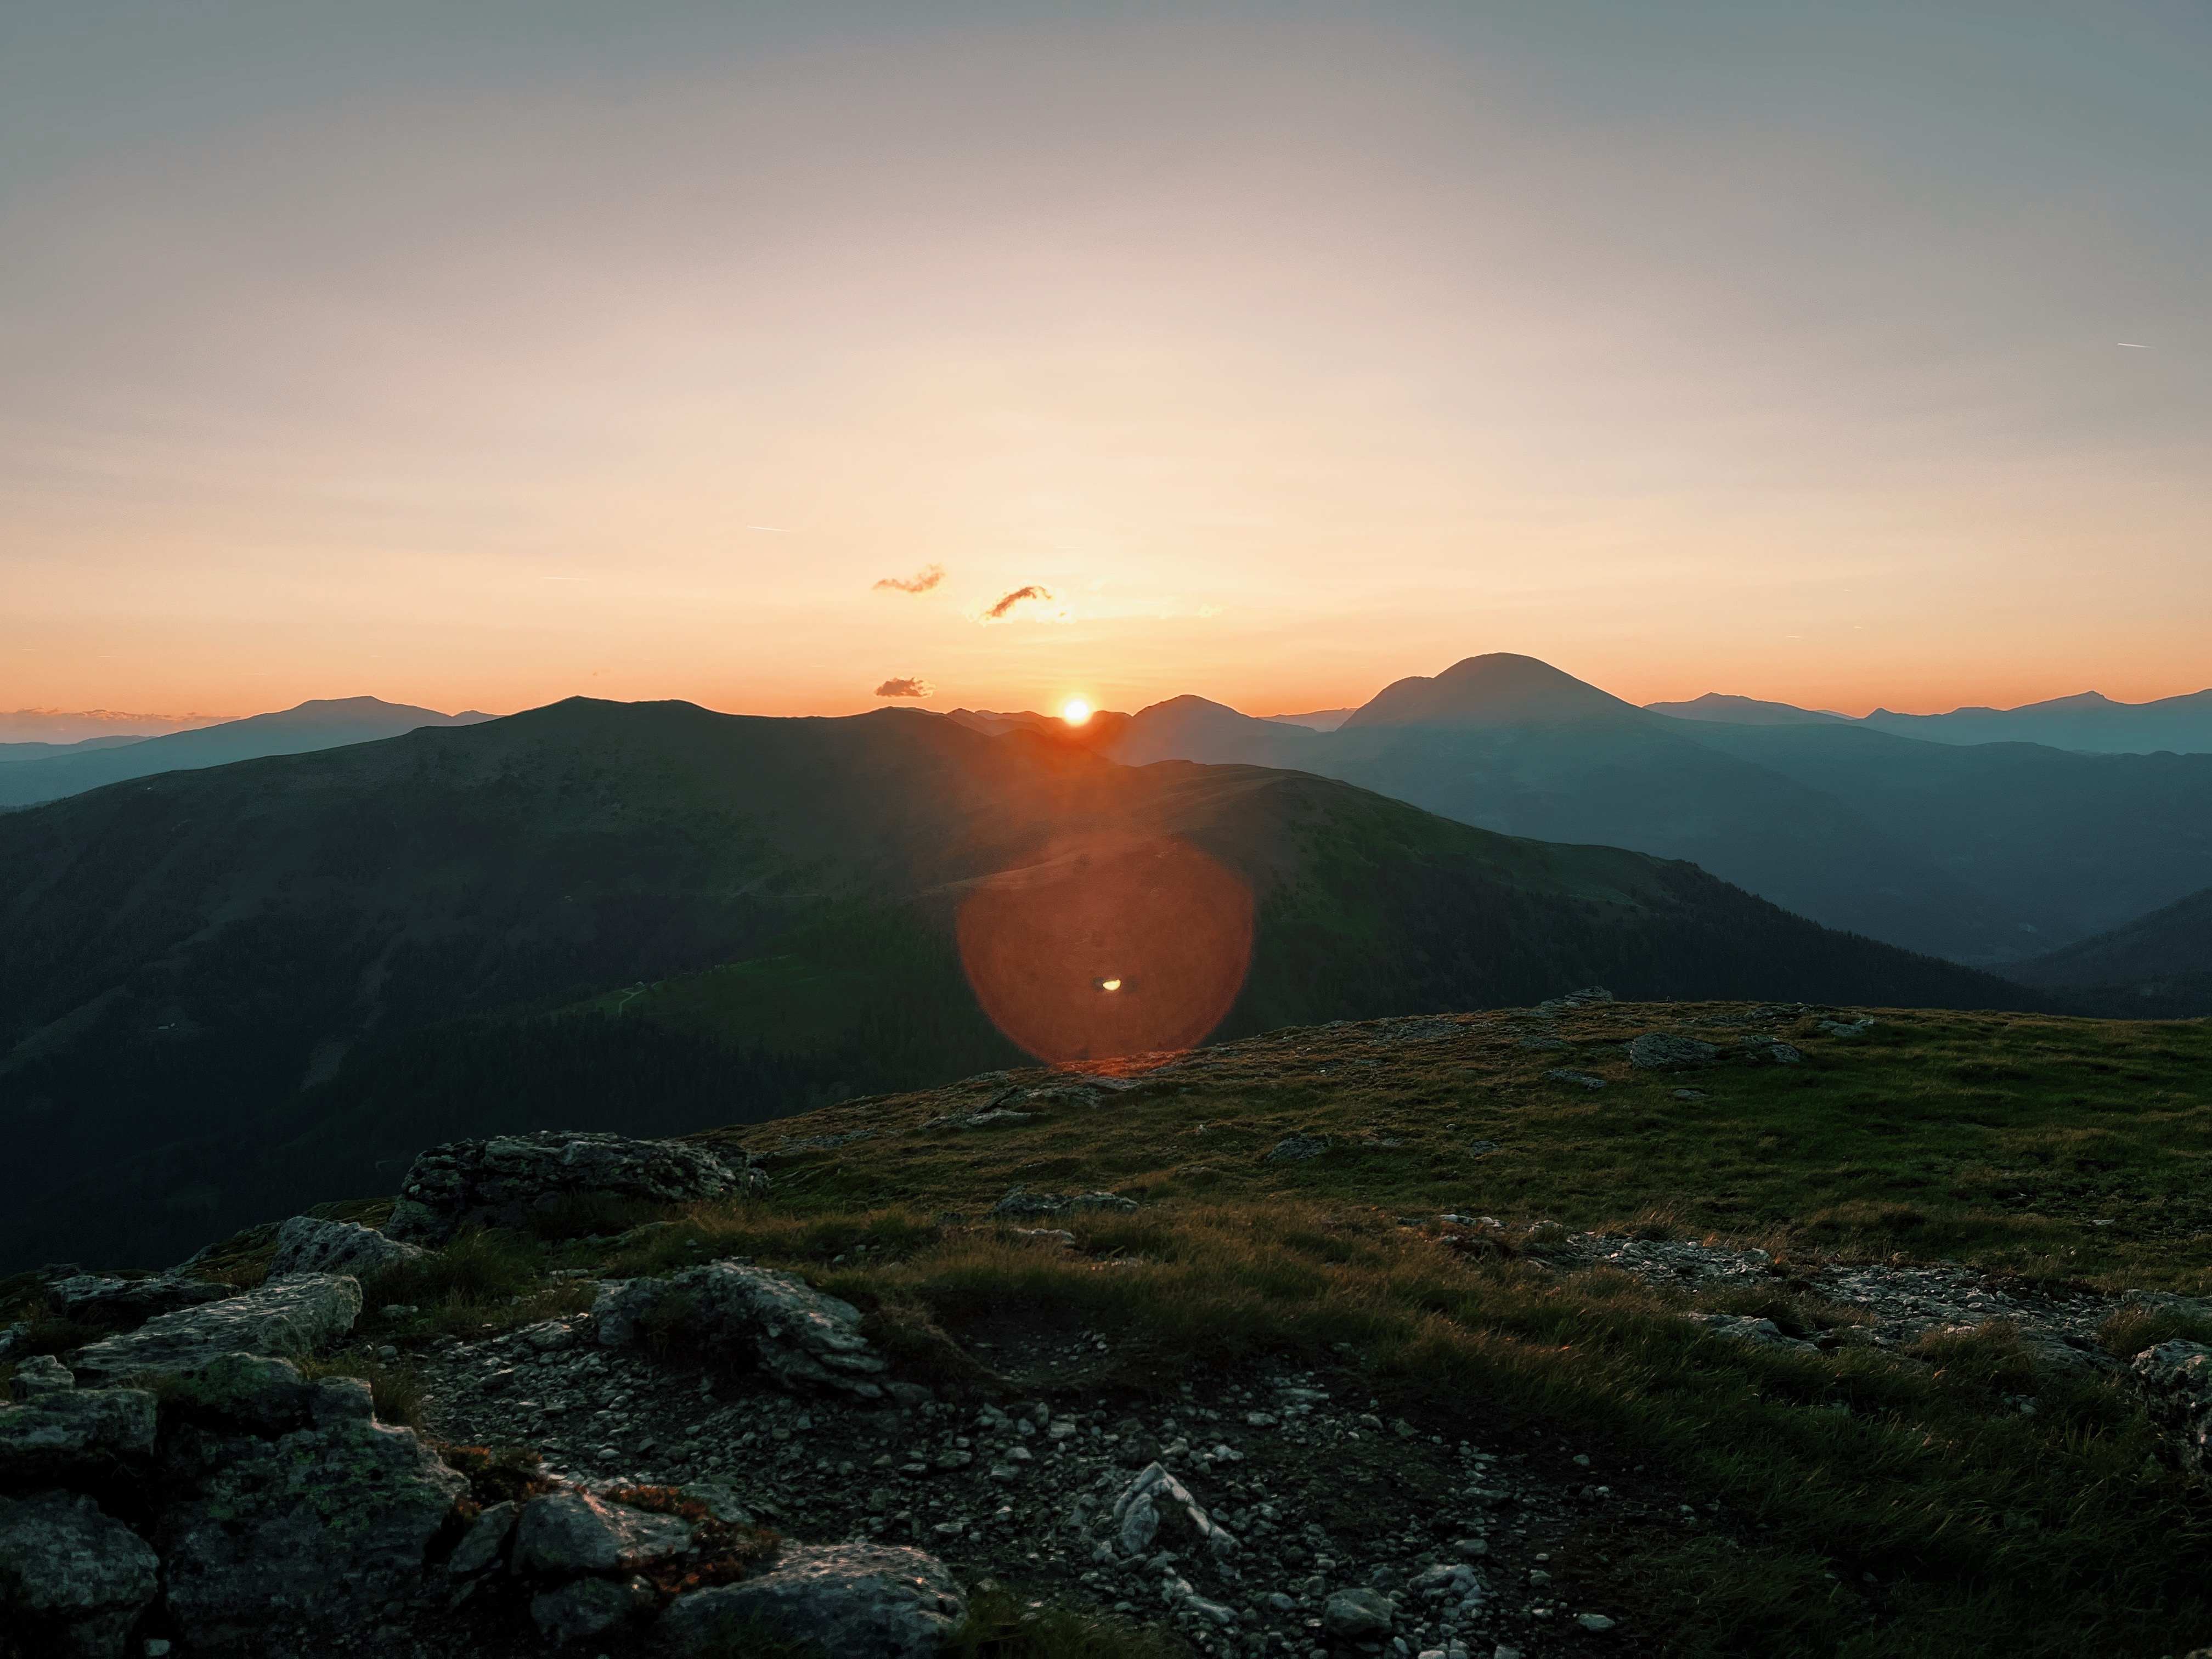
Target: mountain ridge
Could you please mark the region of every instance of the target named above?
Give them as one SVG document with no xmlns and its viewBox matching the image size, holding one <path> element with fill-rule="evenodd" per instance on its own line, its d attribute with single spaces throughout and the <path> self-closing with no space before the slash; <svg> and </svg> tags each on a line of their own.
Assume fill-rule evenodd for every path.
<svg viewBox="0 0 2212 1659">
<path fill-rule="evenodd" d="M 1131 769 L 1039 731 L 990 738 L 914 709 L 789 721 L 715 714 L 684 702 L 623 705 L 575 699 L 483 725 L 422 728 L 384 741 L 160 775 L 0 817 L 0 1114 L 14 1157 L 0 1174 L 0 1256 L 65 1253 L 82 1230 L 132 1226 L 155 1249 L 287 1194 L 326 1197 L 374 1187 L 374 1165 L 443 1139 L 541 1125 L 548 1114 L 625 1133 L 668 1133 L 1003 1065 L 1015 1051 L 966 985 L 953 928 L 966 884 L 1061 859 L 1069 834 L 1185 844 L 1247 884 L 1255 901 L 1251 957 L 1220 1029 L 1224 1035 L 1418 1006 L 1519 1004 L 1590 981 L 1648 996 L 1798 996 L 1821 1000 L 2026 1006 L 2038 993 L 1814 925 L 1686 866 L 1613 848 L 1562 846 L 1491 834 L 1312 774 L 1177 762 Z M 1173 948 L 1174 926 L 1134 927 L 1134 947 Z M 1143 924 L 1154 896 L 1133 890 L 1127 908 Z"/>
</svg>

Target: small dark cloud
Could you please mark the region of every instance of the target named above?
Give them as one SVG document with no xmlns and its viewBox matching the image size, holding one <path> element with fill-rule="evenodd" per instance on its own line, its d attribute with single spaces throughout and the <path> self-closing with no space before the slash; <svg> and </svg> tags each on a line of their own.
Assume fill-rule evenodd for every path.
<svg viewBox="0 0 2212 1659">
<path fill-rule="evenodd" d="M 941 564 L 932 563 L 925 567 L 913 577 L 908 579 L 884 578 L 872 586 L 875 591 L 890 590 L 909 593 L 922 593 L 934 589 L 943 581 L 945 573 Z"/>
<path fill-rule="evenodd" d="M 878 697 L 896 698 L 923 698 L 933 695 L 933 687 L 927 682 L 919 678 L 906 678 L 888 679 L 878 685 L 874 693 Z"/>
<path fill-rule="evenodd" d="M 1054 596 L 1042 585 L 1030 584 L 1006 593 L 982 613 L 981 620 L 989 622 L 1005 619 L 1017 604 L 1031 599 L 1049 601 Z"/>
</svg>

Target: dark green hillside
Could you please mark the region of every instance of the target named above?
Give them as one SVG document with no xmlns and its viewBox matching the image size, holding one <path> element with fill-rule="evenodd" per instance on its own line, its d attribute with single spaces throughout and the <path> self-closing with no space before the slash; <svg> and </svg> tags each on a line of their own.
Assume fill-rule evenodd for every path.
<svg viewBox="0 0 2212 1659">
<path fill-rule="evenodd" d="M 2208 888 L 2106 933 L 2019 965 L 2022 981 L 2049 989 L 2097 1012 L 2124 1018 L 2188 1018 L 2212 1014 L 2212 888 Z"/>
<path fill-rule="evenodd" d="M 426 1142 L 552 1123 L 659 1133 L 781 1115 L 847 1093 L 921 1085 L 1016 1059 L 966 990 L 950 934 L 965 884 L 1042 860 L 1069 834 L 1181 837 L 1239 875 L 1255 895 L 1255 955 L 1223 1032 L 1433 1007 L 1524 1003 L 1591 981 L 1638 997 L 1768 996 L 1945 1006 L 2016 1006 L 2020 988 L 1813 926 L 1687 867 L 1610 848 L 1548 846 L 1485 833 L 1311 775 L 1175 763 L 1133 769 L 1026 732 L 994 738 L 908 710 L 836 720 L 744 719 L 678 705 L 572 702 L 489 724 L 130 782 L 0 820 L 0 1115 L 9 1158 L 0 1176 L 0 1260 L 158 1261 L 185 1255 L 211 1231 L 366 1188 Z"/>
</svg>

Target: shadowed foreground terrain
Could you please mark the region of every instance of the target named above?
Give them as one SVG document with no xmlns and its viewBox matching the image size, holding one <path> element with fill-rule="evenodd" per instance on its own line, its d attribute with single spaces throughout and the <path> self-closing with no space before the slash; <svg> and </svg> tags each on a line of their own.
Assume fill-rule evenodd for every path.
<svg viewBox="0 0 2212 1659">
<path fill-rule="evenodd" d="M 463 1232 L 431 1257 L 366 1279 L 363 1333 L 317 1362 L 374 1378 L 380 1413 L 599 1489 L 714 1480 L 787 1540 L 919 1544 L 981 1591 L 961 1650 L 999 1655 L 1281 1654 L 1446 1653 L 1823 1656 L 2182 1654 L 2212 1638 L 2212 1504 L 2143 1413 L 2128 1361 L 2159 1341 L 2211 1337 L 2212 1220 L 2202 1171 L 2212 1148 L 2209 1027 L 1775 1004 L 1638 1005 L 1566 1000 L 1538 1008 L 1293 1028 L 1144 1066 L 1012 1069 L 695 1139 L 763 1162 L 762 1195 L 665 1206 L 578 1200 L 520 1232 Z M 623 1346 L 586 1316 L 619 1286 L 729 1259 L 792 1272 L 853 1304 L 905 1392 L 897 1402 L 787 1394 L 687 1338 L 682 1297 Z M 461 1656 L 544 1652 L 503 1579 L 451 1610 L 441 1589 L 331 1650 Z M 1123 1549 L 1103 1511 L 1156 1460 L 1240 1543 L 1226 1559 L 1172 1540 Z M 40 1282 L 25 1276 L 0 1308 L 59 1352 L 94 1334 L 37 1322 Z M 201 1265 L 246 1283 L 269 1257 L 268 1232 L 243 1234 Z M 1345 1624 L 1353 1590 L 1380 1598 L 1382 1638 Z M 616 1628 L 574 1650 L 644 1654 L 647 1638 Z"/>
</svg>

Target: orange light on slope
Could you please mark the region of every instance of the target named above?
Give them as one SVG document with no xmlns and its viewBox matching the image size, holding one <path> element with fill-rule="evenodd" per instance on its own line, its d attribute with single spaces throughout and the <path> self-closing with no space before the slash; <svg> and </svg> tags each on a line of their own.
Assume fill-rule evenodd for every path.
<svg viewBox="0 0 2212 1659">
<path fill-rule="evenodd" d="M 1117 831 L 1071 838 L 1050 847 L 1037 862 L 987 878 L 969 892 L 957 915 L 957 938 L 963 966 L 983 1010 L 1008 1037 L 1039 1059 L 1057 1063 L 1185 1049 L 1203 1040 L 1230 1011 L 1243 985 L 1253 944 L 1254 902 L 1245 882 L 1218 861 L 1178 838 Z"/>
<path fill-rule="evenodd" d="M 1091 718 L 1093 711 L 1088 702 L 1079 698 L 1070 698 L 1063 703 L 1060 716 L 1070 726 L 1081 726 Z"/>
</svg>

